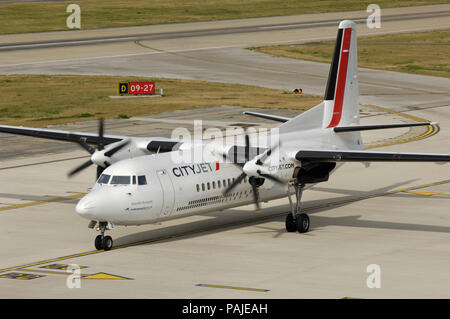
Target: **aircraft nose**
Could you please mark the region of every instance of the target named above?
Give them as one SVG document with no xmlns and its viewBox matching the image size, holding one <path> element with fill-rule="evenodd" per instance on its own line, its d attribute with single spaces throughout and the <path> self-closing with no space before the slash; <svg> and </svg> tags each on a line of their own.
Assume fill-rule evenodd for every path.
<svg viewBox="0 0 450 319">
<path fill-rule="evenodd" d="M 75 209 L 77 213 L 83 217 L 90 218 L 91 218 L 95 208 L 95 204 L 88 194 L 87 196 L 83 197 L 77 204 Z"/>
</svg>

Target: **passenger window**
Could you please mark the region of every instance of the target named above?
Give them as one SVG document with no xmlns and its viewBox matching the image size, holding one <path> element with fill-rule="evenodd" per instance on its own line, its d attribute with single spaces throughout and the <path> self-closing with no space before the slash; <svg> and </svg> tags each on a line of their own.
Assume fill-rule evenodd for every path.
<svg viewBox="0 0 450 319">
<path fill-rule="evenodd" d="M 147 185 L 147 183 L 145 175 L 140 175 L 142 176 L 138 176 L 138 185 Z"/>
<path fill-rule="evenodd" d="M 216 183 L 218 183 L 218 188 L 221 188 L 221 181 L 220 180 Z"/>
<path fill-rule="evenodd" d="M 216 189 L 216 184 L 214 180 L 212 183 L 213 190 L 214 189 Z"/>
<path fill-rule="evenodd" d="M 111 180 L 111 184 L 120 185 L 129 185 L 130 183 L 131 177 L 129 176 L 113 176 Z"/>
<path fill-rule="evenodd" d="M 224 178 L 223 182 L 223 186 L 226 187 L 227 186 L 226 181 Z"/>
<path fill-rule="evenodd" d="M 206 184 L 202 183 L 202 191 L 205 191 L 205 185 Z"/>
<path fill-rule="evenodd" d="M 201 191 L 200 190 L 199 184 L 196 185 L 197 192 Z"/>
<path fill-rule="evenodd" d="M 98 180 L 98 183 L 101 184 L 106 184 L 108 183 L 111 176 L 106 174 L 102 174 Z"/>
<path fill-rule="evenodd" d="M 210 190 L 210 183 L 208 181 L 207 185 L 207 189 Z"/>
</svg>

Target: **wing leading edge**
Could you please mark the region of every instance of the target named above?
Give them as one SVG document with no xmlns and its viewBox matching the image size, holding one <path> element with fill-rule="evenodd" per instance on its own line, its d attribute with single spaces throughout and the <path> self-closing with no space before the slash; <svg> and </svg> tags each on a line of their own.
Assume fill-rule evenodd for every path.
<svg viewBox="0 0 450 319">
<path fill-rule="evenodd" d="M 5 133 L 35 137 L 42 138 L 64 141 L 73 142 L 78 142 L 81 138 L 88 144 L 98 145 L 100 142 L 98 134 L 94 133 L 90 133 L 72 132 L 55 130 L 36 128 L 31 128 L 14 126 L 10 126 L 0 125 L 0 133 Z M 128 137 L 124 136 L 104 135 L 103 142 L 105 145 L 120 141 Z"/>
</svg>

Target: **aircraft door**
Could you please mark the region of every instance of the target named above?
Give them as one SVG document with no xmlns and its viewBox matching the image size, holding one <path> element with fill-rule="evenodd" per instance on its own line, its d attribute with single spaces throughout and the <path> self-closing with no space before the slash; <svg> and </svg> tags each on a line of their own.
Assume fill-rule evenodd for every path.
<svg viewBox="0 0 450 319">
<path fill-rule="evenodd" d="M 170 215 L 173 209 L 174 205 L 175 197 L 174 188 L 171 180 L 166 170 L 158 170 L 157 173 L 158 178 L 162 188 L 163 194 L 163 203 L 160 216 L 162 217 L 166 217 Z"/>
</svg>

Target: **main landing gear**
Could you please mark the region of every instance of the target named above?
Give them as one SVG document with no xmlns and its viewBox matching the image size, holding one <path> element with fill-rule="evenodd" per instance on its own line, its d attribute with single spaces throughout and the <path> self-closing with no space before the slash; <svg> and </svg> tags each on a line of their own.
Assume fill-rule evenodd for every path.
<svg viewBox="0 0 450 319">
<path fill-rule="evenodd" d="M 113 246 L 113 241 L 111 237 L 109 236 L 105 236 L 104 234 L 106 230 L 110 229 L 107 222 L 99 222 L 99 226 L 96 228 L 102 233 L 96 237 L 94 242 L 96 250 L 102 250 L 102 249 L 106 251 L 110 250 Z"/>
<path fill-rule="evenodd" d="M 297 231 L 300 233 L 305 233 L 309 231 L 310 224 L 310 220 L 308 215 L 304 213 L 301 213 L 301 200 L 303 189 L 305 185 L 296 182 L 294 185 L 296 196 L 296 201 L 295 208 L 292 202 L 289 186 L 288 187 L 288 196 L 291 208 L 291 212 L 286 217 L 285 225 L 287 232 L 293 232 Z"/>
</svg>

